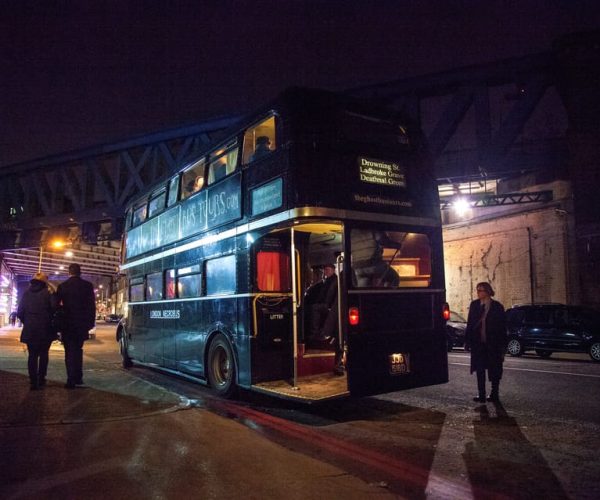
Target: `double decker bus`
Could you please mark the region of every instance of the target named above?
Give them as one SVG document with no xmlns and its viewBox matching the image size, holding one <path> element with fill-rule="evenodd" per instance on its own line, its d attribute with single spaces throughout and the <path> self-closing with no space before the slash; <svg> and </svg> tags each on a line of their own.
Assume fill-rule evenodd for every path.
<svg viewBox="0 0 600 500">
<path fill-rule="evenodd" d="M 319 90 L 292 88 L 243 121 L 222 140 L 132 203 L 126 215 L 122 271 L 126 273 L 128 285 L 128 312 L 117 333 L 124 365 L 149 365 L 205 383 L 221 396 L 232 396 L 238 387 L 288 398 L 312 402 L 350 395 L 363 396 L 448 382 L 442 237 L 437 186 L 417 130 L 393 111 L 339 94 Z M 313 277 L 327 269 L 327 294 L 322 281 Z"/>
</svg>

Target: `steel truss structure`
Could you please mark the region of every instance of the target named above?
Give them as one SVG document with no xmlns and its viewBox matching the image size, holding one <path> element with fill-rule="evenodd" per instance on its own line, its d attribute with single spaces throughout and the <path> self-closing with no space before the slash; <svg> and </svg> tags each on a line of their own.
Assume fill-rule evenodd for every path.
<svg viewBox="0 0 600 500">
<path fill-rule="evenodd" d="M 540 108 L 549 105 L 543 99 L 550 93 L 554 96 L 552 112 L 567 121 L 560 87 L 562 66 L 554 50 L 544 53 L 463 68 L 425 76 L 399 80 L 346 90 L 356 96 L 379 100 L 403 112 L 422 125 L 440 184 L 477 176 L 493 179 L 534 171 L 558 172 L 568 161 L 566 122 L 561 135 L 523 139 L 523 131 L 528 121 Z M 237 114 L 199 123 L 194 126 L 165 131 L 117 143 L 0 168 L 0 248 L 37 247 L 57 230 L 76 226 L 79 230 L 76 242 L 97 243 L 100 223 L 109 223 L 112 228 L 99 239 L 119 240 L 124 206 L 134 197 L 158 180 L 176 171 L 193 158 L 205 145 L 238 120 Z M 510 203 L 543 203 L 552 198 L 549 194 L 515 193 L 481 198 L 478 206 L 504 205 Z M 499 92 L 503 97 L 499 114 L 497 96 Z M 471 141 L 456 140 L 467 135 L 471 136 Z"/>
</svg>

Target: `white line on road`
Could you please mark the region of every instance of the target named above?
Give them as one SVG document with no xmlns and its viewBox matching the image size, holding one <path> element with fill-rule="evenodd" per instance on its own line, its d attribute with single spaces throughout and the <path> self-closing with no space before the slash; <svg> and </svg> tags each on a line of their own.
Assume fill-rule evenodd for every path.
<svg viewBox="0 0 600 500">
<path fill-rule="evenodd" d="M 520 368 L 515 368 L 503 366 L 503 370 L 510 370 L 523 371 L 543 373 L 567 375 L 586 377 L 595 378 L 600 378 L 600 375 L 586 374 L 568 372 L 554 371 L 543 370 Z M 463 366 L 470 366 L 470 364 L 464 363 L 448 363 L 452 365 Z"/>
</svg>

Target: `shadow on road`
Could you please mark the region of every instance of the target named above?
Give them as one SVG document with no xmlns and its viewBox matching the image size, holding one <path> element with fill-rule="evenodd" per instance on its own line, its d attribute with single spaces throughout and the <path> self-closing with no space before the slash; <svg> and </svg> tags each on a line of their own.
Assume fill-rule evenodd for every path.
<svg viewBox="0 0 600 500">
<path fill-rule="evenodd" d="M 547 499 L 567 499 L 568 497 L 559 481 L 537 447 L 530 443 L 521 430 L 515 418 L 509 416 L 501 404 L 477 407 L 479 418 L 473 419 L 474 433 L 474 441 L 468 442 L 463 455 L 475 499 L 501 498 L 522 499 L 540 498 Z"/>
<path fill-rule="evenodd" d="M 52 424 L 69 424 L 73 423 L 134 418 L 166 410 L 174 405 L 172 400 L 143 400 L 109 391 L 86 387 L 69 390 L 65 389 L 62 382 L 48 380 L 48 384 L 43 390 L 29 391 L 29 376 L 0 370 L 0 387 L 2 387 L 2 398 L 0 398 L 0 428 L 34 426 Z"/>
<path fill-rule="evenodd" d="M 443 412 L 431 410 L 374 398 L 351 398 L 312 405 L 305 405 L 266 398 L 260 395 L 248 393 L 241 396 L 240 401 L 260 411 L 286 420 L 292 425 L 300 424 L 308 428 L 309 436 L 305 432 L 302 439 L 295 439 L 285 432 L 272 432 L 264 428 L 260 431 L 282 444 L 311 455 L 315 453 L 315 443 L 319 449 L 319 457 L 347 470 L 351 473 L 368 481 L 382 484 L 391 492 L 407 498 L 425 498 L 430 475 L 446 416 Z"/>
</svg>

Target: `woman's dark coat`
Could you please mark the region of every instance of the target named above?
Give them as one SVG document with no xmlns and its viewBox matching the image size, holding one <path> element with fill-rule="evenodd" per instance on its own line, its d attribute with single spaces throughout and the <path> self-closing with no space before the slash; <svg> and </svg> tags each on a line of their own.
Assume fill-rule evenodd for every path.
<svg viewBox="0 0 600 500">
<path fill-rule="evenodd" d="M 475 300 L 470 303 L 465 338 L 471 349 L 471 373 L 479 370 L 488 369 L 489 380 L 500 380 L 502 373 L 502 366 L 506 350 L 507 342 L 505 311 L 501 303 L 491 299 L 490 306 L 486 319 L 486 344 L 481 343 L 480 328 L 483 309 L 479 300 Z"/>
<path fill-rule="evenodd" d="M 20 340 L 22 343 L 33 344 L 41 344 L 48 343 L 55 339 L 56 335 L 52 326 L 52 320 L 55 304 L 53 296 L 49 291 L 46 283 L 36 280 L 32 280 L 29 288 L 25 292 L 19 304 L 17 315 L 23 324 Z"/>
</svg>

